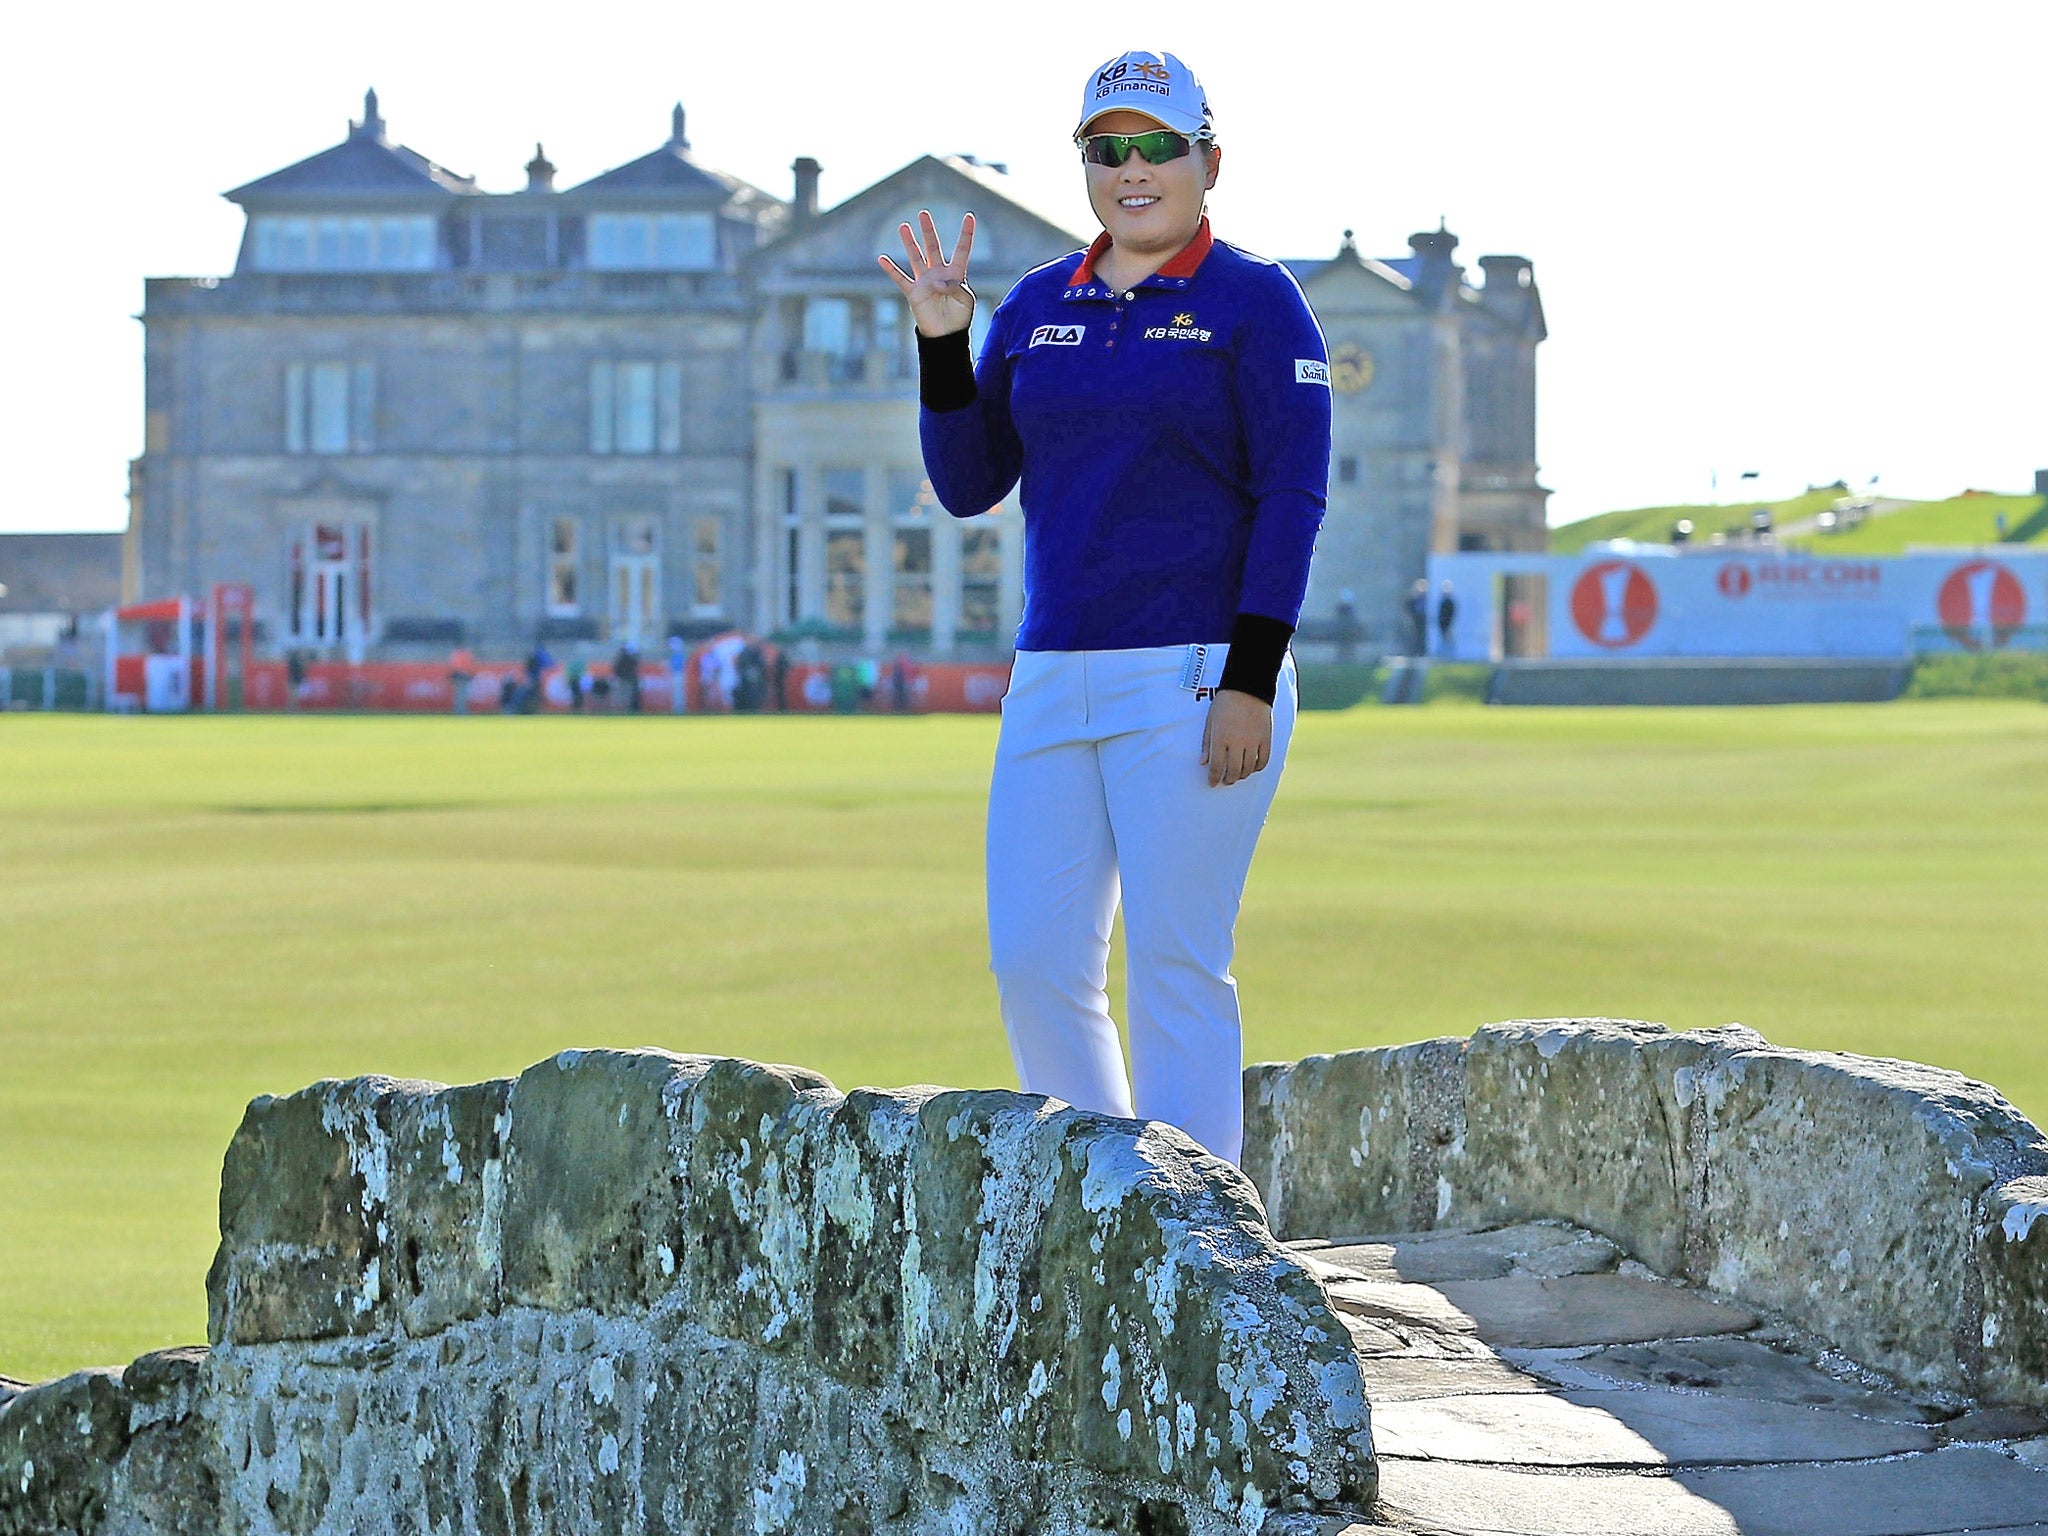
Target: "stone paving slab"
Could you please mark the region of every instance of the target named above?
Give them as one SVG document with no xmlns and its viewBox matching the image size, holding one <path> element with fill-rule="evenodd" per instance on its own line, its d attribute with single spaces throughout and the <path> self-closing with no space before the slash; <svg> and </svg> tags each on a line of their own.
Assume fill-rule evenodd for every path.
<svg viewBox="0 0 2048 1536">
<path fill-rule="evenodd" d="M 1384 1280 L 1344 1279 L 1329 1283 L 1326 1289 L 1337 1311 L 1371 1319 L 1387 1319 L 1441 1333 L 1474 1334 L 1478 1331 L 1474 1318 L 1450 1300 L 1443 1290 L 1431 1286 Z"/>
<path fill-rule="evenodd" d="M 1496 1359 L 1495 1353 L 1471 1334 L 1448 1332 L 1384 1316 L 1366 1317 L 1347 1312 L 1339 1305 L 1337 1315 L 1351 1336 L 1354 1351 L 1362 1360 L 1400 1356 L 1435 1360 Z"/>
<path fill-rule="evenodd" d="M 1384 1458 L 1381 1463 L 1379 1519 L 1404 1529 L 1446 1536 L 1742 1536 L 1741 1528 L 1727 1511 L 1668 1476 L 1633 1474 L 1593 1475 L 1568 1472 L 1536 1472 L 1442 1462 L 1423 1462 Z"/>
<path fill-rule="evenodd" d="M 1934 1410 L 1899 1396 L 1836 1379 L 1805 1359 L 1751 1338 L 1718 1337 L 1666 1343 L 1607 1346 L 1589 1350 L 1502 1350 L 1503 1359 L 1560 1387 L 1591 1390 L 1640 1385 L 1711 1391 L 1731 1397 L 1838 1409 L 1864 1416 L 1910 1422 L 1931 1422 L 1942 1416 Z"/>
<path fill-rule="evenodd" d="M 1519 1276 L 1483 1281 L 1449 1281 L 1435 1288 L 1455 1313 L 1469 1320 L 1478 1337 L 1491 1346 L 1529 1348 L 1650 1342 L 1655 1340 L 1748 1332 L 1758 1320 L 1745 1310 L 1659 1280 L 1626 1274 L 1589 1274 L 1550 1278 Z"/>
<path fill-rule="evenodd" d="M 1421 1536 L 2028 1536 L 2048 1536 L 2048 1438 L 2037 1415 L 1976 1411 L 1953 1418 L 1841 1366 L 1839 1376 L 1794 1351 L 1791 1338 L 1739 1307 L 1625 1264 L 1619 1273 L 1600 1272 L 1604 1241 L 1551 1223 L 1488 1234 L 1391 1235 L 1308 1248 L 1360 1353 L 1381 1461 L 1380 1525 L 1328 1531 L 1327 1536 L 1398 1530 Z M 1530 1272 L 1545 1262 L 1560 1267 L 1555 1278 Z"/>
<path fill-rule="evenodd" d="M 1487 1394 L 1543 1394 L 1550 1390 L 1545 1382 L 1487 1353 L 1461 1358 L 1392 1353 L 1372 1358 L 1361 1353 L 1360 1363 L 1369 1401 L 1375 1405 L 1427 1398 Z"/>
<path fill-rule="evenodd" d="M 2048 1475 L 1995 1448 L 1960 1445 L 1918 1456 L 1864 1464 L 1785 1465 L 1780 1467 L 1685 1471 L 1676 1479 L 1697 1495 L 1730 1512 L 1744 1536 L 1908 1536 L 2029 1526 L 2048 1522 Z"/>
<path fill-rule="evenodd" d="M 1530 1223 L 1482 1232 L 1451 1231 L 1347 1240 L 1301 1252 L 1299 1256 L 1326 1279 L 1348 1275 L 1431 1284 L 1452 1280 L 1500 1279 L 1517 1272 L 1554 1276 L 1571 1273 L 1598 1273 L 1614 1269 L 1620 1258 L 1619 1250 L 1605 1240 L 1576 1228 L 1552 1223 Z"/>
<path fill-rule="evenodd" d="M 1374 1405 L 1374 1438 L 1383 1455 L 1531 1466 L 1618 1468 L 1860 1460 L 1935 1449 L 1936 1433 L 1928 1426 L 1869 1419 L 1830 1410 L 1661 1389 L 1638 1389 L 1529 1395 L 1504 1393 L 1420 1398 Z"/>
</svg>

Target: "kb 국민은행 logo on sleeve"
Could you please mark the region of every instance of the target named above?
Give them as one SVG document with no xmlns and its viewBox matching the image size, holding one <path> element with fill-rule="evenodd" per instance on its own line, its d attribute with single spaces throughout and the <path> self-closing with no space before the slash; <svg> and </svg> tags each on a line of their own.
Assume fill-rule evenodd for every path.
<svg viewBox="0 0 2048 1536">
<path fill-rule="evenodd" d="M 1312 359 L 1296 359 L 1295 364 L 1295 379 L 1297 383 L 1322 385 L 1327 387 L 1331 384 L 1328 364 L 1324 361 Z"/>
<path fill-rule="evenodd" d="M 1085 331 L 1085 325 L 1046 324 L 1038 326 L 1032 331 L 1028 343 L 1029 349 L 1044 345 L 1065 346 L 1076 346 L 1081 345 Z"/>
</svg>

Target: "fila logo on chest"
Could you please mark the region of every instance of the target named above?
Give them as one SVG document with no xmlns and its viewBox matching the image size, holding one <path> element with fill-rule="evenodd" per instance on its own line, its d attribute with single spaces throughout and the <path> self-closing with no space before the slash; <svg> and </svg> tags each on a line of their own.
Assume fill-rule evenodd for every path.
<svg viewBox="0 0 2048 1536">
<path fill-rule="evenodd" d="M 1047 345 L 1058 346 L 1076 346 L 1081 345 L 1085 331 L 1085 325 L 1048 324 L 1039 326 L 1032 331 L 1028 344 L 1031 348 Z"/>
</svg>

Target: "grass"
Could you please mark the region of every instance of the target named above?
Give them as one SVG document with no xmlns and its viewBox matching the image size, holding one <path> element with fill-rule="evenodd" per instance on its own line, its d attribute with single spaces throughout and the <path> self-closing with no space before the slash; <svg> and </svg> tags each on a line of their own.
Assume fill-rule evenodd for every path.
<svg viewBox="0 0 2048 1536">
<path fill-rule="evenodd" d="M 1872 518 L 1851 531 L 1829 534 L 1808 533 L 1783 540 L 1788 546 L 1824 555 L 1896 555 L 1915 545 L 1958 546 L 2048 542 L 2048 499 L 2038 495 L 1971 494 L 1919 503 Z M 1596 515 L 1551 529 L 1551 551 L 1575 555 L 1597 540 L 1624 538 L 1653 543 L 1668 542 L 1672 526 L 1682 517 L 1695 522 L 1694 541 L 1704 543 L 1717 531 L 1747 532 L 1756 506 L 1769 506 L 1777 529 L 1826 511 L 1847 492 L 1838 485 L 1813 488 L 1799 496 L 1778 501 L 1627 509 Z M 2000 535 L 1997 519 L 2002 512 L 2007 520 L 2005 533 Z"/>
<path fill-rule="evenodd" d="M 1748 532 L 1756 507 L 1769 507 L 1777 527 L 1824 512 L 1846 492 L 1840 485 L 1812 488 L 1798 496 L 1776 501 L 1751 500 L 1719 505 L 1679 505 L 1618 510 L 1566 523 L 1550 530 L 1550 547 L 1553 553 L 1574 554 L 1598 540 L 1629 539 L 1651 543 L 1668 543 L 1672 527 L 1683 517 L 1694 522 L 1693 541 L 1705 544 L 1714 532 Z"/>
<path fill-rule="evenodd" d="M 219 1160 L 248 1097 L 369 1070 L 455 1081 L 513 1072 L 566 1045 L 649 1045 L 805 1062 L 841 1083 L 1011 1083 L 985 962 L 980 889 L 981 821 L 993 719 L 110 718 L 12 716 L 0 724 L 0 1373 L 34 1378 L 202 1337 Z M 2048 872 L 2048 712 L 2032 702 L 1938 700 L 1887 706 L 1725 711 L 1366 709 L 1305 715 L 1246 899 L 1238 967 L 1253 1058 L 1418 1039 L 1512 1016 L 1608 1013 L 1696 1026 L 1741 1019 L 1780 1042 L 1928 1059 L 1994 1082 L 2037 1118 L 2048 1118 L 2048 1067 L 2040 1047 L 2038 919 Z"/>
<path fill-rule="evenodd" d="M 2048 518 L 2043 497 L 2032 495 L 1985 495 L 1963 496 L 1918 504 L 1869 519 L 1851 531 L 1802 537 L 1791 542 L 1818 555 L 1898 555 L 1914 545 L 1958 546 L 2048 542 Z M 1997 522 L 2000 513 L 2006 517 L 2006 533 L 2001 537 Z"/>
</svg>

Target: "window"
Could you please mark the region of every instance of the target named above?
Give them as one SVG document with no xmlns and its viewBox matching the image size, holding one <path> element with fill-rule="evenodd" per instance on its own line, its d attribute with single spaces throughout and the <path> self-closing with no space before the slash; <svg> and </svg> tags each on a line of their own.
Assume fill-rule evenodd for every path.
<svg viewBox="0 0 2048 1536">
<path fill-rule="evenodd" d="M 1359 462 L 1356 456 L 1346 455 L 1338 459 L 1338 480 L 1344 484 L 1356 484 L 1359 478 Z"/>
<path fill-rule="evenodd" d="M 693 610 L 697 616 L 712 616 L 721 612 L 720 521 L 716 516 L 699 516 L 692 519 L 690 548 Z"/>
<path fill-rule="evenodd" d="M 912 471 L 891 470 L 890 491 L 893 586 L 891 628 L 900 631 L 930 631 L 932 626 L 933 596 L 932 521 L 937 502 L 929 481 Z"/>
<path fill-rule="evenodd" d="M 375 372 L 373 364 L 339 362 L 288 363 L 285 370 L 285 451 L 295 454 L 337 454 L 372 450 Z"/>
<path fill-rule="evenodd" d="M 623 453 L 681 452 L 682 445 L 682 372 L 679 362 L 599 361 L 590 365 L 590 450 L 596 454 Z"/>
<path fill-rule="evenodd" d="M 967 634 L 994 635 L 999 623 L 1001 564 L 999 527 L 985 526 L 978 519 L 963 526 L 961 533 L 961 571 L 960 630 Z"/>
<path fill-rule="evenodd" d="M 589 265 L 596 269 L 625 270 L 709 270 L 717 267 L 717 222 L 710 212 L 654 214 L 599 214 L 589 220 Z"/>
<path fill-rule="evenodd" d="M 550 520 L 549 531 L 546 588 L 546 610 L 551 617 L 576 617 L 580 612 L 580 526 L 578 518 L 559 517 Z"/>
<path fill-rule="evenodd" d="M 785 622 L 793 625 L 802 618 L 801 599 L 802 548 L 797 471 L 785 468 L 782 472 L 783 519 L 785 530 L 786 578 L 786 605 Z"/>
<path fill-rule="evenodd" d="M 866 538 L 864 526 L 864 475 L 861 469 L 826 469 L 823 474 L 826 518 L 825 547 L 825 620 L 833 626 L 849 629 L 862 629 L 865 619 Z"/>
<path fill-rule="evenodd" d="M 904 310 L 900 302 L 892 297 L 874 300 L 872 311 L 872 330 L 873 350 L 881 362 L 886 377 L 903 378 L 912 376 L 912 358 L 903 322 Z"/>
<path fill-rule="evenodd" d="M 852 305 L 849 300 L 838 298 L 813 298 L 806 302 L 803 319 L 805 351 L 843 358 L 852 351 Z"/>
<path fill-rule="evenodd" d="M 396 271 L 432 269 L 436 264 L 435 220 L 426 216 L 342 216 L 308 217 L 258 216 L 254 222 L 255 267 L 267 271 Z"/>
</svg>

